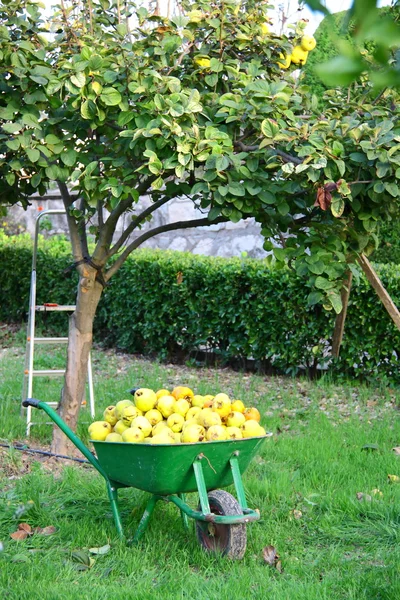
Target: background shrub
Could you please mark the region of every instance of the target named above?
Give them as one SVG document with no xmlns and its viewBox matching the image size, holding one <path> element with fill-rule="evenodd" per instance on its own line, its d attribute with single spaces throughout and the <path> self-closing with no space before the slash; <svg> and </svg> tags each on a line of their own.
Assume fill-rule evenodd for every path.
<svg viewBox="0 0 400 600">
<path fill-rule="evenodd" d="M 362 276 L 351 292 L 344 340 L 339 361 L 332 362 L 329 353 L 335 315 L 317 306 L 306 308 L 306 300 L 309 290 L 301 279 L 289 270 L 270 269 L 264 260 L 196 256 L 186 253 L 167 251 L 141 250 L 135 252 L 113 278 L 103 294 L 95 321 L 95 339 L 124 350 L 165 358 L 195 356 L 200 350 L 212 353 L 225 361 L 254 359 L 260 366 L 288 374 L 296 374 L 305 369 L 314 373 L 318 365 L 338 374 L 374 381 L 400 383 L 400 332 L 396 329 L 368 282 Z M 32 244 L 28 236 L 4 237 L 0 238 L 0 285 L 1 293 L 0 320 L 7 322 L 23 322 L 28 311 Z M 75 303 L 76 273 L 67 277 L 62 273 L 72 261 L 67 239 L 53 238 L 41 241 L 37 264 L 38 284 L 37 302 Z M 396 303 L 400 306 L 400 268 L 395 265 L 376 265 L 383 283 Z M 60 334 L 65 333 L 65 315 L 48 314 L 46 326 Z"/>
</svg>

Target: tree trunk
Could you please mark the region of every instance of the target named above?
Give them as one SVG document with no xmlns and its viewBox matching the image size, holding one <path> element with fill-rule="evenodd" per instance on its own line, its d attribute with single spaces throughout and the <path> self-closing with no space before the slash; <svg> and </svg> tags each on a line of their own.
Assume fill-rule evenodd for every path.
<svg viewBox="0 0 400 600">
<path fill-rule="evenodd" d="M 71 315 L 69 323 L 69 334 L 67 354 L 67 363 L 64 384 L 58 409 L 58 413 L 68 426 L 75 432 L 82 399 L 84 394 L 87 376 L 88 357 L 92 346 L 93 324 L 95 314 L 102 291 L 102 286 L 95 278 L 97 270 L 85 265 L 79 268 L 80 278 L 78 286 L 76 306 L 75 312 Z M 58 427 L 53 427 L 52 452 L 60 454 L 74 454 L 76 449 Z"/>
</svg>

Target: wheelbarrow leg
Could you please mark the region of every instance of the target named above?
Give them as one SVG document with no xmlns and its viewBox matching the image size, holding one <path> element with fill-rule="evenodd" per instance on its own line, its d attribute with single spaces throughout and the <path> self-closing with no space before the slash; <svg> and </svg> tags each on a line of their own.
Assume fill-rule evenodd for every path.
<svg viewBox="0 0 400 600">
<path fill-rule="evenodd" d="M 143 534 L 148 525 L 149 520 L 157 502 L 162 498 L 156 495 L 152 495 L 146 506 L 145 511 L 140 521 L 137 529 L 131 543 L 137 543 Z"/>
<path fill-rule="evenodd" d="M 106 485 L 109 498 L 114 519 L 118 534 L 121 539 L 124 539 L 124 534 L 121 520 L 118 505 L 118 495 L 117 488 L 113 482 L 106 480 Z"/>
<path fill-rule="evenodd" d="M 187 514 L 182 510 L 181 511 L 181 515 L 184 528 L 188 533 L 189 530 L 189 522 Z M 180 499 L 184 502 L 185 502 L 185 493 L 179 493 L 178 495 Z"/>
</svg>

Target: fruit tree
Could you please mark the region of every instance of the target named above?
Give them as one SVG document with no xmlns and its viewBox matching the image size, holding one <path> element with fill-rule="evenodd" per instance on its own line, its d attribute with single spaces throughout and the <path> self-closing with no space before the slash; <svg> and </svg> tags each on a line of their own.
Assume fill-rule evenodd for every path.
<svg viewBox="0 0 400 600">
<path fill-rule="evenodd" d="M 184 2 L 182 15 L 166 19 L 130 4 L 98 0 L 70 5 L 62 1 L 53 17 L 41 17 L 39 5 L 28 0 L 9 0 L 0 6 L 0 143 L 1 203 L 26 202 L 32 191 L 43 195 L 50 185 L 58 185 L 66 208 L 74 262 L 80 276 L 75 312 L 70 321 L 67 369 L 59 412 L 70 427 L 75 428 L 86 375 L 87 356 L 92 342 L 93 319 L 104 287 L 126 259 L 143 241 L 161 232 L 253 217 L 261 224 L 266 243 L 278 264 L 291 264 L 310 289 L 309 304 L 322 303 L 340 313 L 342 279 L 359 255 L 375 249 L 379 222 L 395 218 L 399 209 L 400 132 L 398 126 L 399 105 L 394 91 L 387 90 L 377 96 L 365 81 L 347 97 L 333 91 L 322 115 L 313 95 L 291 76 L 296 65 L 284 69 L 294 47 L 300 46 L 304 32 L 300 26 L 288 37 L 275 35 L 268 26 L 268 1 L 242 0 Z M 130 236 L 165 203 L 186 194 L 205 216 L 151 228 L 131 242 Z M 132 218 L 119 239 L 113 239 L 117 222 L 127 213 Z M 53 448 L 62 454 L 66 450 L 62 434 L 56 429 Z M 139 212 L 136 205 L 142 195 L 150 197 L 149 207 Z"/>
</svg>

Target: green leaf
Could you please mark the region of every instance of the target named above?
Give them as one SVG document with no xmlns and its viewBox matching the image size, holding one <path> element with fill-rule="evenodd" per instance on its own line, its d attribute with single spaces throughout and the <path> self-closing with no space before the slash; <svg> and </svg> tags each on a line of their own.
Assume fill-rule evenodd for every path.
<svg viewBox="0 0 400 600">
<path fill-rule="evenodd" d="M 273 248 L 273 252 L 276 259 L 281 262 L 284 262 L 286 258 L 287 254 L 285 249 L 281 248 Z"/>
<path fill-rule="evenodd" d="M 97 71 L 101 69 L 103 65 L 103 60 L 101 56 L 97 54 L 95 54 L 90 57 L 89 62 L 89 68 L 94 71 Z"/>
<path fill-rule="evenodd" d="M 347 86 L 359 77 L 365 68 L 364 64 L 360 57 L 350 57 L 341 55 L 314 67 L 315 71 L 322 80 L 324 84 L 330 87 Z"/>
<path fill-rule="evenodd" d="M 210 70 L 215 73 L 218 73 L 222 71 L 224 67 L 223 63 L 217 59 L 215 58 L 211 58 L 210 63 Z"/>
<path fill-rule="evenodd" d="M 103 88 L 103 90 L 100 96 L 101 101 L 106 105 L 109 106 L 114 106 L 119 104 L 122 100 L 121 94 L 114 88 L 111 87 L 107 88 Z"/>
<path fill-rule="evenodd" d="M 261 124 L 261 130 L 264 135 L 268 138 L 274 138 L 275 136 L 279 131 L 279 126 L 277 122 L 272 119 L 267 119 L 263 120 Z"/>
<path fill-rule="evenodd" d="M 384 184 L 386 190 L 391 196 L 395 197 L 399 197 L 400 193 L 399 192 L 399 188 L 397 184 L 393 182 Z"/>
<path fill-rule="evenodd" d="M 308 306 L 312 306 L 319 303 L 324 297 L 322 293 L 314 291 L 309 294 L 307 298 L 307 304 Z"/>
<path fill-rule="evenodd" d="M 17 139 L 12 139 L 14 140 L 10 140 L 6 141 L 6 146 L 10 149 L 14 151 L 18 150 L 20 147 L 20 141 Z"/>
<path fill-rule="evenodd" d="M 329 293 L 328 295 L 328 299 L 332 306 L 336 314 L 339 314 L 342 310 L 343 306 L 341 296 L 339 293 Z"/>
<path fill-rule="evenodd" d="M 279 204 L 278 203 L 277 210 L 282 216 L 286 216 L 290 211 L 290 206 L 285 202 L 283 202 Z"/>
<path fill-rule="evenodd" d="M 214 74 L 205 76 L 205 81 L 209 87 L 214 87 L 218 81 L 218 76 L 215 72 Z"/>
<path fill-rule="evenodd" d="M 265 190 L 261 192 L 260 192 L 258 196 L 263 203 L 270 205 L 276 204 L 276 199 L 275 195 L 272 192 Z"/>
<path fill-rule="evenodd" d="M 219 155 L 221 156 L 217 156 L 215 163 L 215 167 L 217 171 L 222 171 L 226 170 L 229 166 L 230 163 L 227 157 L 225 156 Z"/>
<path fill-rule="evenodd" d="M 230 182 L 228 186 L 229 191 L 232 195 L 237 196 L 245 196 L 245 190 L 243 184 L 242 184 L 238 182 Z"/>
<path fill-rule="evenodd" d="M 61 141 L 56 135 L 52 134 L 48 134 L 47 136 L 46 134 L 45 140 L 46 144 L 51 145 L 56 145 L 61 143 Z"/>
<path fill-rule="evenodd" d="M 38 117 L 35 115 L 31 113 L 26 113 L 22 115 L 22 121 L 25 125 L 33 127 L 37 127 L 39 122 L 38 121 Z"/>
<path fill-rule="evenodd" d="M 48 83 L 48 79 L 44 77 L 35 75 L 30 75 L 29 78 L 36 83 L 43 85 L 45 85 Z"/>
<path fill-rule="evenodd" d="M 318 276 L 315 281 L 315 286 L 319 289 L 325 290 L 329 290 L 333 288 L 335 285 L 335 283 L 323 277 L 319 276 Z"/>
<path fill-rule="evenodd" d="M 5 132 L 13 134 L 12 133 L 20 132 L 19 131 L 21 130 L 22 126 L 20 123 L 4 123 L 6 124 L 2 124 L 2 128 Z"/>
<path fill-rule="evenodd" d="M 74 149 L 70 149 L 65 152 L 61 153 L 60 157 L 63 163 L 67 166 L 71 167 L 75 165 L 77 157 L 77 153 Z"/>
<path fill-rule="evenodd" d="M 30 161 L 34 163 L 38 161 L 40 157 L 40 153 L 37 149 L 27 148 L 26 151 L 26 153 Z"/>
<path fill-rule="evenodd" d="M 86 82 L 86 77 L 84 73 L 82 72 L 76 72 L 70 79 L 72 84 L 78 88 L 81 88 L 85 86 Z"/>
<path fill-rule="evenodd" d="M 96 105 L 92 100 L 87 100 L 81 104 L 80 111 L 82 117 L 87 120 L 91 120 L 96 117 L 97 114 Z"/>
<path fill-rule="evenodd" d="M 45 169 L 46 175 L 50 180 L 55 181 L 59 179 L 60 174 L 60 170 L 58 166 L 56 165 L 51 165 Z"/>
</svg>

